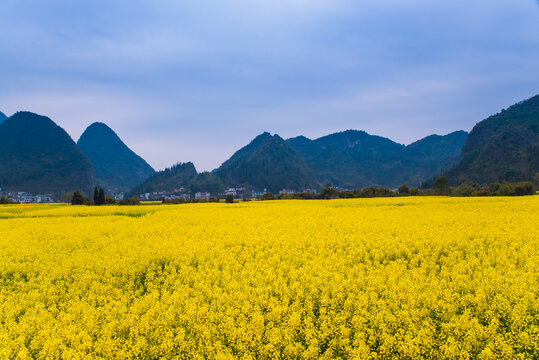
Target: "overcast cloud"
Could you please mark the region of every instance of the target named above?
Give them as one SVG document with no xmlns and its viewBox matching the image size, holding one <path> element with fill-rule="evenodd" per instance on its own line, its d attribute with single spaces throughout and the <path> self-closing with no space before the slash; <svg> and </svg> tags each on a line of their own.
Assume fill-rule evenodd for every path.
<svg viewBox="0 0 539 360">
<path fill-rule="evenodd" d="M 436 0 L 243 0 L 131 1 L 3 0 L 0 4 L 0 110 L 8 115 L 18 110 L 28 110 L 49 116 L 77 140 L 86 126 L 95 121 L 106 122 L 134 150 L 158 170 L 180 161 L 193 161 L 198 170 L 210 170 L 218 166 L 235 151 L 263 131 L 277 133 L 286 138 L 302 134 L 312 138 L 347 129 L 360 129 L 406 144 L 433 133 L 444 134 L 458 129 L 470 130 L 476 122 L 514 103 L 539 93 L 539 6 L 536 0 Z"/>
</svg>

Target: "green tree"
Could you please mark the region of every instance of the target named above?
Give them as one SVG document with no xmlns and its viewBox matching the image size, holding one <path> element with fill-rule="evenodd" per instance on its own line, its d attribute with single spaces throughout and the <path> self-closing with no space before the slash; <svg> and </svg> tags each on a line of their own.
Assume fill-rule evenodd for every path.
<svg viewBox="0 0 539 360">
<path fill-rule="evenodd" d="M 444 176 L 438 176 L 435 181 L 434 186 L 435 193 L 438 195 L 449 195 L 449 185 L 446 177 Z"/>
<path fill-rule="evenodd" d="M 234 201 L 234 195 L 232 194 L 227 194 L 225 198 L 225 202 L 228 203 L 233 203 Z"/>
<path fill-rule="evenodd" d="M 98 205 L 102 205 L 105 204 L 105 194 L 104 189 L 100 189 L 99 191 L 98 198 L 99 202 Z"/>
<path fill-rule="evenodd" d="M 78 191 L 75 191 L 73 194 L 71 202 L 72 205 L 82 205 L 86 203 L 87 203 L 87 199 Z"/>
<path fill-rule="evenodd" d="M 95 205 L 99 205 L 98 203 L 99 199 L 98 201 L 99 196 L 99 192 L 97 187 L 95 187 L 93 197 L 93 201 Z"/>
<path fill-rule="evenodd" d="M 398 187 L 398 190 L 399 194 L 408 194 L 410 193 L 410 189 L 406 183 L 404 183 Z"/>
</svg>

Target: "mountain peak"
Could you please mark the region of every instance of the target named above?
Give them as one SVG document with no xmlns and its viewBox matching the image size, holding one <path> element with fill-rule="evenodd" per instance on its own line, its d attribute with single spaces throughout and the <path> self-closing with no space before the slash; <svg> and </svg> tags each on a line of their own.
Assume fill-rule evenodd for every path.
<svg viewBox="0 0 539 360">
<path fill-rule="evenodd" d="M 273 192 L 284 189 L 301 190 L 308 188 L 315 188 L 319 185 L 312 171 L 301 156 L 285 141 L 278 135 L 266 132 L 258 136 L 247 145 L 236 152 L 216 170 L 215 174 L 228 186 L 251 186 L 259 191 L 265 188 Z"/>
<path fill-rule="evenodd" d="M 6 119 L 0 127 L 0 178 L 2 182 L 1 187 L 6 189 L 36 193 L 48 193 L 77 190 L 88 191 L 94 184 L 92 168 L 88 160 L 66 132 L 49 118 L 44 116 L 25 111 L 21 111 Z"/>
<path fill-rule="evenodd" d="M 81 149 L 89 159 L 94 169 L 97 184 L 109 191 L 118 192 L 125 192 L 142 182 L 155 172 L 150 165 L 123 143 L 116 133 L 107 125 L 101 122 L 94 122 L 86 129 L 79 139 L 78 144 Z"/>
<path fill-rule="evenodd" d="M 5 119 L 6 121 L 7 117 L 4 113 L 0 112 L 0 125 Z"/>
</svg>

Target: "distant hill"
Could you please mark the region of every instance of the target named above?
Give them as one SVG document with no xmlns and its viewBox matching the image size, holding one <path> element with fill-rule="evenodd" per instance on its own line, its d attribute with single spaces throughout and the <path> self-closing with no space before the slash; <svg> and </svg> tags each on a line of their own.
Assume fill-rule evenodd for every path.
<svg viewBox="0 0 539 360">
<path fill-rule="evenodd" d="M 483 183 L 507 181 L 511 182 L 518 181 L 532 180 L 539 171 L 539 95 L 514 105 L 476 124 L 470 133 L 462 149 L 462 161 L 447 174 L 451 183 L 474 182 Z"/>
<path fill-rule="evenodd" d="M 162 171 L 156 172 L 140 184 L 133 188 L 130 192 L 130 194 L 135 195 L 146 193 L 150 193 L 154 191 L 165 191 L 172 192 L 181 187 L 186 188 L 192 179 L 197 176 L 197 172 L 193 163 L 188 162 L 186 163 L 180 163 L 173 166 Z"/>
<path fill-rule="evenodd" d="M 0 123 L 1 125 L 4 121 L 5 119 L 6 121 L 7 117 L 4 113 L 0 112 Z"/>
<path fill-rule="evenodd" d="M 302 136 L 288 139 L 288 143 L 300 153 L 322 183 L 329 183 L 343 187 L 360 187 L 375 185 L 386 185 L 393 180 L 392 165 L 403 151 L 404 146 L 382 137 L 370 135 L 363 131 L 347 130 L 312 140 Z"/>
<path fill-rule="evenodd" d="M 94 180 L 92 168 L 90 162 L 64 130 L 47 117 L 27 112 L 18 112 L 0 124 L 0 187 L 6 190 L 24 191 L 34 193 L 53 193 L 79 190 L 87 192 L 94 186 Z"/>
<path fill-rule="evenodd" d="M 469 134 L 464 131 L 457 131 L 444 136 L 436 135 L 428 136 L 405 147 L 401 163 L 402 167 L 400 173 L 400 182 L 417 186 L 422 182 L 431 177 L 446 172 L 457 164 L 460 160 L 460 152 Z"/>
<path fill-rule="evenodd" d="M 250 143 L 236 152 L 231 158 L 223 163 L 215 172 L 226 186 L 244 186 L 261 190 L 265 188 L 269 191 L 276 192 L 283 189 L 302 190 L 309 188 L 319 188 L 320 185 L 312 171 L 298 152 L 279 136 L 265 132 L 257 137 Z"/>
<path fill-rule="evenodd" d="M 412 186 L 418 186 L 421 181 L 448 167 L 458 161 L 459 153 L 467 135 L 463 130 L 445 136 L 433 135 L 406 146 L 386 138 L 369 134 L 363 131 L 347 130 L 311 140 L 303 136 L 289 139 L 286 141 L 300 153 L 322 183 L 328 183 L 347 188 L 374 186 L 396 187 L 405 182 Z"/>
<path fill-rule="evenodd" d="M 83 151 L 90 161 L 94 170 L 97 185 L 107 190 L 107 192 L 126 192 L 142 182 L 155 173 L 154 169 L 143 159 L 126 146 L 113 130 L 103 123 L 95 122 L 89 126 L 81 136 L 77 143 L 81 150 Z"/>
</svg>

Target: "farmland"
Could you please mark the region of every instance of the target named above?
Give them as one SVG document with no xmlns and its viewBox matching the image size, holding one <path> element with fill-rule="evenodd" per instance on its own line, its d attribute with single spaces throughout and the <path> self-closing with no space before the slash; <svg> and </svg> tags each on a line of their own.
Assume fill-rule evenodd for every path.
<svg viewBox="0 0 539 360">
<path fill-rule="evenodd" d="M 131 206 L 0 205 L 0 358 L 215 359 L 539 359 L 539 196 L 522 197 L 472 198 L 421 197 L 302 201 L 259 201 L 231 204 L 214 203 L 200 204 Z"/>
</svg>

